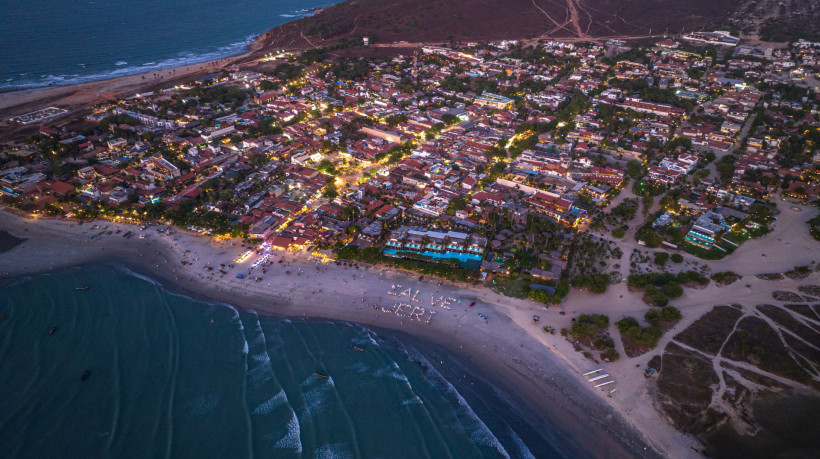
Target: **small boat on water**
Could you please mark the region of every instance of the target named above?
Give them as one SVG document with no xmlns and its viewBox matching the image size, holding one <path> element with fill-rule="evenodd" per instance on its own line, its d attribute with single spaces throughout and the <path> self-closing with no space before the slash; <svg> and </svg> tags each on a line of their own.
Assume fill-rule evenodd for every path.
<svg viewBox="0 0 820 459">
<path fill-rule="evenodd" d="M 88 290 L 91 287 L 86 285 L 87 286 L 81 286 L 75 287 L 75 290 L 80 291 Z"/>
<path fill-rule="evenodd" d="M 354 346 L 353 345 L 353 350 L 360 352 L 364 352 L 364 349 Z"/>
<path fill-rule="evenodd" d="M 52 335 L 56 332 L 57 328 L 57 326 L 52 326 L 52 327 L 49 332 L 49 333 L 47 334 Z"/>
<path fill-rule="evenodd" d="M 316 372 L 315 370 L 315 374 L 320 377 L 326 379 L 330 378 L 329 377 L 327 374 L 317 370 Z"/>
<path fill-rule="evenodd" d="M 90 371 L 88 370 L 86 370 L 81 376 L 81 381 L 86 381 L 87 379 L 90 375 Z"/>
</svg>

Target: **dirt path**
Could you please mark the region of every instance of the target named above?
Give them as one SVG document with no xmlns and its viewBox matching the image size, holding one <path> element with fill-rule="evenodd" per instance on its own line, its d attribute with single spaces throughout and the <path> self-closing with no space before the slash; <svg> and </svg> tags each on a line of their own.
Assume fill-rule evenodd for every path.
<svg viewBox="0 0 820 459">
<path fill-rule="evenodd" d="M 577 0 L 567 0 L 567 4 L 569 13 L 570 20 L 577 36 L 581 38 L 586 37 L 586 33 L 582 29 L 580 25 L 578 9 Z"/>
<path fill-rule="evenodd" d="M 558 23 L 555 19 L 554 19 L 542 8 L 534 1 L 536 0 L 531 0 L 534 7 L 540 11 L 545 17 L 548 20 L 553 23 L 556 27 L 560 28 L 564 25 Z"/>
</svg>

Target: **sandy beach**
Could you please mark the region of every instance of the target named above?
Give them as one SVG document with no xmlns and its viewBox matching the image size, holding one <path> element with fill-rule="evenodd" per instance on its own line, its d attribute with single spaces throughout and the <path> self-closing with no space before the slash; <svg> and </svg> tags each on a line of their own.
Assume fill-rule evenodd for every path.
<svg viewBox="0 0 820 459">
<path fill-rule="evenodd" d="M 220 301 L 263 313 L 287 317 L 321 318 L 354 322 L 371 327 L 398 331 L 445 349 L 495 387 L 503 388 L 513 407 L 539 431 L 554 422 L 581 438 L 609 439 L 590 446 L 597 456 L 639 456 L 698 457 L 699 442 L 678 432 L 653 408 L 642 369 L 656 352 L 601 365 L 582 357 L 563 336 L 546 334 L 541 327 L 569 328 L 571 317 L 583 312 L 606 312 L 613 323 L 626 315 L 641 317 L 648 307 L 640 300 L 641 292 L 630 292 L 624 283 L 611 286 L 605 297 L 574 289 L 561 308 L 546 308 L 534 302 L 500 296 L 483 287 L 445 285 L 435 280 L 422 280 L 415 274 L 364 265 L 346 266 L 332 262 L 324 263 L 304 252 L 273 252 L 265 273 L 251 266 L 255 256 L 240 264 L 236 261 L 245 250 L 238 241 L 217 241 L 175 230 L 172 235 L 104 221 L 81 224 L 63 220 L 23 218 L 0 210 L 0 229 L 27 241 L 0 255 L 0 272 L 7 277 L 85 264 L 118 261 L 138 272 L 160 280 L 167 288 L 200 298 Z M 745 277 L 727 286 L 710 285 L 701 289 L 688 289 L 675 303 L 685 317 L 657 344 L 660 351 L 673 337 L 717 304 L 744 302 L 751 304 L 763 303 L 773 291 L 794 289 L 801 281 L 789 279 L 774 281 L 758 279 L 753 275 L 787 270 L 811 262 L 810 237 L 797 237 L 801 227 L 795 223 L 814 214 L 784 203 L 780 218 L 767 237 L 745 243 L 734 255 L 714 264 L 713 271 L 732 269 Z M 593 388 L 581 374 L 601 367 L 616 380 L 617 393 Z M 538 325 L 531 323 L 534 313 L 542 318 Z M 130 230 L 135 237 L 122 237 Z M 610 334 L 618 333 L 612 324 Z"/>
<path fill-rule="evenodd" d="M 84 83 L 56 86 L 41 87 L 4 92 L 0 92 L 0 134 L 5 134 L 20 129 L 21 125 L 11 124 L 8 118 L 50 106 L 54 106 L 69 110 L 68 114 L 55 119 L 58 120 L 71 118 L 71 111 L 86 108 L 95 104 L 120 97 L 129 97 L 141 92 L 146 92 L 171 87 L 175 84 L 190 81 L 198 76 L 221 70 L 245 59 L 260 46 L 255 41 L 249 47 L 247 52 L 238 55 L 180 66 L 152 70 L 140 73 Z"/>
<path fill-rule="evenodd" d="M 234 264 L 244 250 L 228 241 L 217 242 L 175 231 L 170 237 L 149 229 L 145 239 L 122 237 L 127 231 L 140 232 L 138 227 L 102 222 L 82 224 L 61 220 L 25 219 L 0 210 L 0 228 L 28 241 L 0 255 L 0 273 L 6 277 L 85 264 L 119 261 L 138 273 L 160 280 L 166 288 L 201 298 L 223 302 L 277 316 L 321 318 L 354 322 L 372 327 L 399 331 L 431 345 L 443 347 L 480 378 L 503 391 L 514 410 L 538 432 L 555 425 L 579 439 L 590 438 L 600 439 L 593 444 L 583 443 L 596 457 L 655 457 L 661 450 L 664 455 L 676 457 L 694 456 L 696 442 L 681 435 L 662 422 L 649 431 L 639 431 L 580 376 L 594 364 L 577 358 L 569 342 L 543 332 L 540 327 L 568 318 L 531 302 L 501 297 L 488 290 L 456 287 L 421 280 L 415 275 L 372 267 L 347 267 L 318 261 L 306 254 L 289 252 L 271 257 L 287 261 L 271 265 L 263 275 L 259 267 L 248 273 L 249 264 Z M 401 317 L 389 312 L 397 301 L 426 308 L 422 321 L 409 315 L 413 310 L 405 309 Z M 222 263 L 236 265 L 223 276 L 218 271 Z M 540 325 L 532 325 L 531 318 L 536 313 L 542 317 Z M 432 306 L 430 297 L 446 299 Z M 261 276 L 263 280 L 255 283 L 249 277 Z M 477 316 L 477 312 L 490 318 L 486 321 Z M 410 295 L 398 296 L 409 289 Z"/>
</svg>

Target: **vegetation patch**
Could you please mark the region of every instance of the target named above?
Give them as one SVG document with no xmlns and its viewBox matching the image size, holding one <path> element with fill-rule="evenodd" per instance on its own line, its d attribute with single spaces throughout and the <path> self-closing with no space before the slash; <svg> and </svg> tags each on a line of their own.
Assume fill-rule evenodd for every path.
<svg viewBox="0 0 820 459">
<path fill-rule="evenodd" d="M 687 433 L 698 433 L 705 426 L 710 425 L 716 421 L 718 416 L 714 411 L 708 409 L 712 398 L 711 386 L 719 382 L 718 376 L 714 371 L 711 360 L 696 353 L 683 348 L 674 343 L 670 343 L 666 348 L 661 361 L 662 370 L 659 374 L 657 384 L 658 390 L 657 395 L 659 404 L 664 413 L 670 418 L 677 429 Z"/>
<path fill-rule="evenodd" d="M 683 289 L 681 284 L 696 285 L 708 285 L 709 279 L 695 271 L 686 271 L 677 274 L 665 273 L 632 274 L 628 276 L 628 287 L 634 289 L 641 289 L 645 291 L 644 301 L 648 304 L 662 307 L 668 305 L 669 298 L 677 298 L 683 295 Z"/>
<path fill-rule="evenodd" d="M 773 298 L 778 301 L 791 302 L 800 302 L 804 299 L 799 295 L 795 293 L 787 291 L 774 291 L 772 294 Z"/>
<path fill-rule="evenodd" d="M 807 277 L 812 272 L 809 266 L 797 266 L 792 270 L 785 272 L 784 275 L 789 278 L 794 279 L 803 279 Z"/>
<path fill-rule="evenodd" d="M 600 314 L 581 314 L 572 325 L 568 332 L 569 335 L 577 340 L 579 344 L 589 347 L 593 347 L 600 352 L 601 358 L 606 361 L 614 361 L 618 359 L 619 355 L 615 348 L 614 340 L 608 335 L 609 320 L 608 316 Z"/>
<path fill-rule="evenodd" d="M 787 304 L 783 305 L 788 309 L 801 315 L 812 320 L 820 320 L 820 316 L 817 315 L 810 305 L 806 304 Z"/>
<path fill-rule="evenodd" d="M 808 221 L 810 228 L 810 233 L 814 239 L 820 241 L 820 215 Z"/>
<path fill-rule="evenodd" d="M 820 331 L 795 319 L 790 313 L 774 305 L 758 305 L 757 309 L 781 326 L 809 343 L 813 346 L 820 348 Z"/>
<path fill-rule="evenodd" d="M 762 280 L 781 280 L 785 277 L 780 273 L 767 273 L 763 274 L 760 274 L 756 276 L 758 278 Z"/>
<path fill-rule="evenodd" d="M 579 274 L 572 278 L 571 285 L 577 288 L 585 288 L 594 293 L 604 293 L 610 283 L 610 276 L 607 274 Z"/>
<path fill-rule="evenodd" d="M 712 355 L 716 355 L 731 332 L 736 322 L 744 313 L 730 306 L 715 306 L 712 310 L 703 316 L 683 331 L 676 335 L 674 339 L 682 343 Z"/>
<path fill-rule="evenodd" d="M 725 345 L 722 354 L 726 357 L 741 362 L 748 362 L 767 372 L 806 384 L 811 380 L 810 376 L 792 357 L 781 341 L 777 333 L 762 319 L 755 317 L 746 317 L 738 323 L 735 331 Z"/>
<path fill-rule="evenodd" d="M 672 328 L 676 323 L 682 319 L 682 315 L 680 311 L 672 305 L 660 308 L 655 308 L 651 309 L 645 314 L 644 318 L 649 324 L 662 330 L 665 332 Z"/>
<path fill-rule="evenodd" d="M 630 357 L 636 357 L 655 348 L 659 339 L 663 336 L 663 331 L 659 328 L 653 325 L 642 328 L 636 318 L 630 317 L 626 317 L 616 323 L 621 335 L 626 354 Z"/>
<path fill-rule="evenodd" d="M 743 277 L 731 271 L 713 273 L 710 277 L 712 281 L 721 286 L 729 285 Z"/>
<path fill-rule="evenodd" d="M 820 297 L 820 286 L 814 285 L 803 285 L 798 287 L 798 290 L 803 293 L 817 297 Z"/>
</svg>

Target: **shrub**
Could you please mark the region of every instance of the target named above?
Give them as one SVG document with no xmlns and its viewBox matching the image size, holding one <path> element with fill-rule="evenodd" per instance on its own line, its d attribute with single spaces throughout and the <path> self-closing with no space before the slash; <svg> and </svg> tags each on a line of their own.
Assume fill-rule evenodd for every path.
<svg viewBox="0 0 820 459">
<path fill-rule="evenodd" d="M 717 283 L 722 283 L 729 279 L 733 278 L 733 277 L 737 276 L 737 274 L 731 271 L 727 271 L 725 272 L 717 272 L 713 274 L 712 273 L 711 279 Z"/>
<path fill-rule="evenodd" d="M 666 252 L 655 252 L 654 255 L 654 263 L 658 265 L 663 266 L 665 265 L 669 258 L 669 254 Z"/>
<path fill-rule="evenodd" d="M 655 326 L 641 327 L 636 319 L 632 317 L 627 317 L 616 323 L 622 334 L 626 336 L 636 344 L 642 347 L 653 349 L 657 344 L 658 340 L 662 337 L 663 333 L 659 328 Z"/>
<path fill-rule="evenodd" d="M 599 338 L 594 341 L 594 347 L 599 350 L 603 350 L 608 348 L 612 348 L 615 346 L 613 338 L 607 337 L 605 338 Z"/>
<path fill-rule="evenodd" d="M 626 231 L 623 227 L 619 227 L 614 229 L 613 228 L 612 233 L 613 237 L 617 238 L 621 238 L 624 237 Z"/>
<path fill-rule="evenodd" d="M 660 326 L 661 315 L 658 309 L 651 309 L 645 313 L 644 319 L 653 326 L 658 327 Z"/>
<path fill-rule="evenodd" d="M 613 347 L 612 347 L 607 349 L 600 354 L 602 359 L 607 360 L 611 362 L 617 361 L 619 358 L 619 354 L 615 348 Z"/>
<path fill-rule="evenodd" d="M 677 253 L 675 253 L 671 255 L 671 261 L 675 263 L 679 263 L 683 262 L 684 259 L 682 255 Z"/>
<path fill-rule="evenodd" d="M 662 291 L 667 297 L 672 298 L 679 298 L 683 293 L 683 288 L 676 282 L 669 282 L 662 287 Z"/>
<path fill-rule="evenodd" d="M 693 282 L 703 285 L 707 285 L 710 280 L 696 271 L 690 271 L 679 272 L 677 275 L 670 273 L 660 273 L 632 274 L 628 276 L 628 286 L 631 288 L 645 289 L 647 285 L 652 285 L 660 287 L 672 281 L 682 284 Z"/>
<path fill-rule="evenodd" d="M 660 327 L 661 322 L 673 323 L 679 321 L 682 317 L 682 315 L 678 309 L 673 306 L 668 306 L 658 309 L 651 309 L 645 314 L 644 319 L 651 325 L 655 327 Z"/>
<path fill-rule="evenodd" d="M 645 288 L 645 293 L 651 304 L 662 307 L 667 305 L 669 300 L 667 296 L 663 292 L 659 290 L 655 287 L 650 285 Z"/>
<path fill-rule="evenodd" d="M 682 319 L 682 315 L 680 311 L 673 306 L 668 306 L 661 309 L 661 317 L 664 321 L 669 322 L 676 322 Z"/>
<path fill-rule="evenodd" d="M 609 324 L 609 320 L 608 316 L 600 314 L 582 314 L 572 325 L 569 331 L 570 335 L 576 338 L 586 338 L 593 339 L 597 337 L 599 333 L 608 328 Z"/>
<path fill-rule="evenodd" d="M 610 282 L 610 276 L 607 274 L 578 274 L 572 279 L 571 284 L 574 287 L 578 288 L 583 287 L 594 293 L 604 293 L 606 290 Z"/>
</svg>

